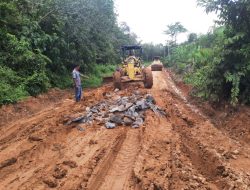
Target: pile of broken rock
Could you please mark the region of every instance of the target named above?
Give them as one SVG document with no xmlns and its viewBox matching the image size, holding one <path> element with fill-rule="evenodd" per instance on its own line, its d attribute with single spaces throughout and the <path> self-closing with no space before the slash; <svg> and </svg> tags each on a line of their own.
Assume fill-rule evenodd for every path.
<svg viewBox="0 0 250 190">
<path fill-rule="evenodd" d="M 167 115 L 165 111 L 158 107 L 153 96 L 149 94 L 143 96 L 139 94 L 134 94 L 131 96 L 117 96 L 117 97 L 102 101 L 95 105 L 91 107 L 86 107 L 86 113 L 82 116 L 76 118 L 66 123 L 70 124 L 74 122 L 90 124 L 94 121 L 96 121 L 100 124 L 104 124 L 107 129 L 112 129 L 122 125 L 129 126 L 133 128 L 137 128 L 143 125 L 145 117 L 145 111 L 149 109 L 158 114 L 165 116 Z"/>
</svg>

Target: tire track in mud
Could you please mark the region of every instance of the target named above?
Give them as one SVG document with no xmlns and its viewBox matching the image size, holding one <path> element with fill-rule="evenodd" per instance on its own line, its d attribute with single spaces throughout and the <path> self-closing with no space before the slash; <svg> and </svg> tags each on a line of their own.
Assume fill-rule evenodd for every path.
<svg viewBox="0 0 250 190">
<path fill-rule="evenodd" d="M 47 179 L 53 178 L 54 169 L 58 166 L 62 166 L 64 161 L 68 161 L 76 163 L 77 168 L 70 169 L 66 168 L 68 175 L 56 182 L 61 186 L 57 189 L 70 189 L 72 185 L 72 181 L 78 182 L 80 179 L 79 174 L 81 174 L 82 167 L 86 164 L 97 154 L 106 149 L 109 145 L 107 141 L 113 142 L 116 137 L 118 133 L 115 131 L 109 134 L 108 134 L 106 130 L 101 130 L 99 131 L 93 131 L 88 133 L 88 136 L 83 136 L 74 132 L 69 133 L 67 137 L 65 135 L 65 139 L 72 139 L 70 140 L 65 140 L 65 142 L 55 141 L 51 144 L 46 144 L 40 143 L 40 148 L 38 148 L 34 151 L 29 152 L 28 151 L 24 158 L 18 157 L 20 168 L 16 168 L 15 176 L 18 180 L 13 179 L 13 175 L 8 178 L 8 176 L 3 176 L 4 183 L 0 183 L 5 187 L 11 189 L 15 189 L 11 187 L 20 186 L 18 187 L 29 188 L 34 187 L 34 189 L 46 189 L 46 187 L 42 180 Z M 56 147 L 52 145 L 57 145 L 57 150 L 50 150 Z M 35 161 L 30 163 L 30 160 Z"/>
<path fill-rule="evenodd" d="M 169 114 L 167 118 L 156 119 L 156 115 L 149 113 L 149 123 L 147 123 L 145 131 L 147 132 L 142 135 L 148 143 L 145 147 L 142 148 L 142 153 L 138 156 L 143 158 L 140 164 L 139 160 L 136 168 L 135 166 L 135 176 L 137 179 L 138 184 L 137 189 L 206 189 L 212 187 L 212 189 L 217 189 L 214 184 L 206 182 L 206 180 L 200 172 L 193 166 L 189 156 L 183 153 L 182 148 L 182 138 L 174 129 L 172 124 L 175 123 L 170 117 L 174 117 L 170 114 L 166 108 L 168 114 Z M 168 87 L 168 83 L 164 79 L 162 72 L 154 72 L 155 83 L 153 89 L 149 91 L 151 92 L 155 98 L 158 105 L 172 107 L 172 104 L 168 105 L 168 97 L 164 96 L 166 88 Z"/>
<path fill-rule="evenodd" d="M 124 134 L 124 130 L 120 129 L 116 130 L 115 130 L 110 133 L 110 130 L 108 131 L 109 135 L 108 134 L 109 138 L 105 138 L 105 141 L 101 142 L 100 143 L 101 147 L 99 147 L 93 155 L 87 161 L 82 167 L 78 181 L 74 182 L 75 185 L 67 186 L 66 185 L 67 189 L 87 189 L 96 188 L 100 186 L 104 178 L 108 171 L 111 166 L 112 162 L 116 157 L 116 156 L 126 137 L 126 131 Z"/>
<path fill-rule="evenodd" d="M 54 119 L 55 115 L 62 114 L 68 110 L 69 106 L 72 106 L 72 102 L 67 102 L 66 104 L 55 113 L 55 110 L 57 110 L 57 108 L 45 110 L 38 113 L 33 116 L 33 117 L 21 119 L 16 122 L 14 122 L 8 126 L 4 127 L 1 131 L 0 148 L 0 150 L 3 150 L 7 145 L 5 144 L 9 144 L 14 143 L 24 138 L 26 138 L 33 133 L 37 132 L 43 128 L 43 125 L 48 123 L 52 120 L 54 123 Z"/>
<path fill-rule="evenodd" d="M 68 173 L 67 177 L 61 181 L 61 185 L 59 189 L 86 189 L 88 183 L 96 167 L 98 167 L 109 150 L 120 142 L 119 139 L 123 140 L 122 139 L 122 135 L 120 130 L 116 130 L 111 132 L 106 130 L 102 130 L 98 132 L 93 130 L 92 135 L 88 133 L 88 137 L 84 137 L 79 143 L 84 145 L 78 149 L 77 148 L 75 153 L 80 152 L 82 156 L 73 156 L 71 159 L 75 160 L 78 166 L 72 173 Z M 68 156 L 69 159 L 72 153 L 72 149 L 67 150 Z"/>
<path fill-rule="evenodd" d="M 107 173 L 103 181 L 103 183 L 98 189 L 102 190 L 108 189 L 112 190 L 121 189 L 126 189 L 130 186 L 129 182 L 132 174 L 132 169 L 137 155 L 140 147 L 140 143 L 139 130 L 137 129 L 129 129 L 127 132 L 126 137 L 119 151 L 116 156 L 116 159 L 112 162 L 112 166 Z"/>
<path fill-rule="evenodd" d="M 133 173 L 134 181 L 134 186 L 129 189 L 134 189 L 138 190 L 143 189 L 167 189 L 170 181 L 166 179 L 171 175 L 171 169 L 169 164 L 170 156 L 170 152 L 171 134 L 170 129 L 171 131 L 171 126 L 167 123 L 165 118 L 159 118 L 153 114 L 149 112 L 147 113 L 147 117 L 145 122 L 145 126 L 142 130 L 141 134 L 142 138 L 141 149 L 137 157 Z"/>
<path fill-rule="evenodd" d="M 47 176 L 50 172 L 53 172 L 55 166 L 65 161 L 73 159 L 78 162 L 79 166 L 80 166 L 89 160 L 92 156 L 101 146 L 92 145 L 90 150 L 89 141 L 98 138 L 103 147 L 106 144 L 100 140 L 107 138 L 111 140 L 116 135 L 116 131 L 109 135 L 105 130 L 89 129 L 86 137 L 85 134 L 66 126 L 62 125 L 63 115 L 79 111 L 83 110 L 78 105 L 74 106 L 73 110 L 68 108 L 74 104 L 70 103 L 57 108 L 45 110 L 45 112 L 42 111 L 28 118 L 29 119 L 24 118 L 7 126 L 4 130 L 7 131 L 11 128 L 10 132 L 2 136 L 2 142 L 0 156 L 0 162 L 10 157 L 14 157 L 18 159 L 14 165 L 1 169 L 0 185 L 6 189 L 22 189 L 34 187 L 34 189 L 46 189 L 46 187 L 43 183 L 43 178 Z M 30 128 L 36 134 L 43 139 L 40 141 L 29 141 L 28 137 L 34 133 L 30 133 Z M 83 159 L 79 160 L 78 156 L 75 156 L 80 153 L 86 154 Z M 33 125 L 40 126 L 38 128 Z"/>
<path fill-rule="evenodd" d="M 209 187 L 213 189 L 229 189 L 234 187 L 240 189 L 248 189 L 250 184 L 249 176 L 247 174 L 249 171 L 246 167 L 242 173 L 237 167 L 230 165 L 230 159 L 228 160 L 224 158 L 224 154 L 234 150 L 240 150 L 239 142 L 235 142 L 234 140 L 217 130 L 206 117 L 198 113 L 199 110 L 187 103 L 182 97 L 176 99 L 176 95 L 180 97 L 180 93 L 177 93 L 175 88 L 172 88 L 174 81 L 170 81 L 163 98 L 169 101 L 167 104 L 167 109 L 170 114 L 169 120 L 172 124 L 174 132 L 178 133 L 180 137 L 180 144 L 182 153 L 187 156 L 190 160 L 194 169 L 196 169 L 199 173 L 203 175 L 210 184 Z M 239 163 L 244 160 L 244 155 L 238 155 L 236 159 L 237 159 Z M 249 152 L 248 147 L 243 151 Z M 170 80 L 169 76 L 166 80 Z"/>
<path fill-rule="evenodd" d="M 87 189 L 95 190 L 98 189 L 104 189 L 108 190 L 115 189 L 113 190 L 120 189 L 127 189 L 130 184 L 129 184 L 132 173 L 133 164 L 134 164 L 136 156 L 139 150 L 140 142 L 139 134 L 139 130 L 133 129 L 123 129 L 125 130 L 115 143 L 109 152 L 105 156 L 102 161 L 95 169 L 91 177 L 87 186 Z"/>
</svg>

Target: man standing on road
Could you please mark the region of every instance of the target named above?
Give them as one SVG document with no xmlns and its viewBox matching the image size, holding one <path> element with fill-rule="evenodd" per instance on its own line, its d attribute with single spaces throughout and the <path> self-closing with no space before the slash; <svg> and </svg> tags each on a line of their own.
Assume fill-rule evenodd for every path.
<svg viewBox="0 0 250 190">
<path fill-rule="evenodd" d="M 79 102 L 81 100 L 82 94 L 82 90 L 81 81 L 80 74 L 79 69 L 80 71 L 80 65 L 77 65 L 74 69 L 72 73 L 73 80 L 75 91 L 75 98 L 76 102 Z"/>
</svg>

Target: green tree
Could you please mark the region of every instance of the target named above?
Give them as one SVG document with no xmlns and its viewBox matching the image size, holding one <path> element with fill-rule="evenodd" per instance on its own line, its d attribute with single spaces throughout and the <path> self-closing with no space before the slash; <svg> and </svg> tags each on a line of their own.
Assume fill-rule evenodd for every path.
<svg viewBox="0 0 250 190">
<path fill-rule="evenodd" d="M 242 0 L 235 1 L 231 0 L 198 0 L 198 5 L 205 7 L 207 12 L 211 12 L 213 11 L 218 13 L 220 19 L 220 23 L 225 25 L 225 29 L 224 33 L 226 38 L 224 42 L 223 47 L 221 54 L 221 59 L 214 69 L 214 73 L 215 72 L 221 73 L 215 80 L 221 81 L 221 85 L 218 87 L 217 91 L 231 98 L 231 102 L 235 104 L 239 99 L 244 102 L 250 102 L 250 82 L 250 26 L 250 1 Z"/>
<path fill-rule="evenodd" d="M 177 40 L 177 37 L 179 34 L 187 32 L 187 30 L 180 22 L 176 22 L 167 26 L 167 30 L 163 32 L 165 33 L 165 34 L 169 36 L 172 44 L 176 44 Z"/>
<path fill-rule="evenodd" d="M 198 37 L 196 33 L 190 33 L 188 36 L 188 43 L 191 43 L 196 41 Z"/>
</svg>

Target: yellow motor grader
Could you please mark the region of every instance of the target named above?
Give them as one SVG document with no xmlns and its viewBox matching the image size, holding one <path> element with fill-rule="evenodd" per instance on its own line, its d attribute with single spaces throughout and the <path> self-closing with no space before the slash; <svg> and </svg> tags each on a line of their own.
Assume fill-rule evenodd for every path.
<svg viewBox="0 0 250 190">
<path fill-rule="evenodd" d="M 122 89 L 122 83 L 142 81 L 144 83 L 144 87 L 147 88 L 151 88 L 153 85 L 153 78 L 151 68 L 143 68 L 141 56 L 142 54 L 142 47 L 137 45 L 132 45 L 134 46 L 122 46 L 122 49 L 123 59 L 121 67 L 117 68 L 113 75 L 113 78 L 114 88 Z"/>
</svg>

